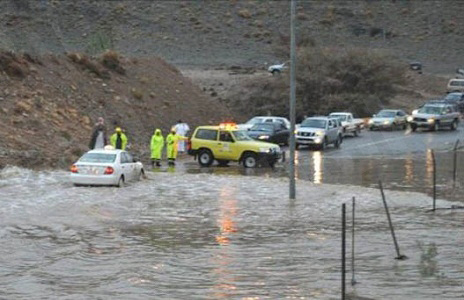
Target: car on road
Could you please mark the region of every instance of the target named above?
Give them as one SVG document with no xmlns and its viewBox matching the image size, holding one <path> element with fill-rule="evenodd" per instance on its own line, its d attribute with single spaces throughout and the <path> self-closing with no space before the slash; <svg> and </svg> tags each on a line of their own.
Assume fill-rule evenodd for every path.
<svg viewBox="0 0 464 300">
<path fill-rule="evenodd" d="M 351 134 L 357 137 L 360 133 L 364 123 L 362 119 L 357 119 L 353 117 L 352 113 L 344 112 L 334 112 L 330 114 L 329 113 L 329 117 L 334 117 L 340 119 L 342 127 L 343 135 Z"/>
<path fill-rule="evenodd" d="M 278 64 L 272 65 L 268 67 L 268 71 L 274 75 L 279 74 L 284 70 L 287 69 L 286 63 L 281 63 L 283 64 Z"/>
<path fill-rule="evenodd" d="M 238 124 L 238 128 L 242 130 L 247 130 L 251 128 L 254 124 L 261 123 L 272 123 L 277 122 L 282 124 L 286 127 L 284 128 L 290 129 L 290 122 L 287 118 L 275 116 L 255 116 L 243 124 Z"/>
<path fill-rule="evenodd" d="M 269 142 L 273 143 L 278 144 L 288 145 L 290 135 L 290 131 L 281 123 L 277 122 L 269 122 L 267 123 L 258 123 L 253 125 L 248 131 L 248 135 L 252 138 L 257 140 Z"/>
<path fill-rule="evenodd" d="M 239 129 L 236 124 L 230 123 L 224 123 L 217 126 L 200 126 L 196 128 L 192 136 L 189 140 L 189 148 L 188 153 L 196 158 L 201 166 L 206 167 L 212 165 L 215 159 L 219 165 L 226 166 L 231 161 L 235 161 L 240 163 L 247 168 L 252 168 L 267 165 L 273 167 L 277 161 L 281 158 L 282 154 L 280 146 L 272 143 L 254 140 L 248 135 L 248 131 Z"/>
<path fill-rule="evenodd" d="M 459 112 L 463 113 L 464 111 L 464 93 L 458 92 L 454 92 L 446 95 L 444 99 L 445 102 L 451 103 L 456 105 L 459 111 Z"/>
<path fill-rule="evenodd" d="M 70 168 L 71 173 L 70 177 L 73 184 L 77 186 L 82 185 L 106 185 L 122 187 L 126 182 L 140 180 L 145 174 L 143 164 L 137 159 L 133 158 L 131 154 L 124 150 L 106 149 L 101 149 L 97 150 L 90 150 L 78 159 Z"/>
<path fill-rule="evenodd" d="M 300 125 L 296 132 L 296 148 L 298 148 L 302 145 L 311 146 L 315 146 L 321 150 L 324 150 L 328 145 L 333 144 L 335 148 L 339 148 L 342 142 L 342 134 L 339 127 L 337 126 L 337 122 L 331 118 L 327 117 L 309 117 L 304 120 Z"/>
<path fill-rule="evenodd" d="M 464 92 L 464 79 L 456 78 L 452 79 L 450 79 L 447 86 L 447 93 L 460 92 Z"/>
<path fill-rule="evenodd" d="M 407 129 L 407 119 L 408 115 L 402 110 L 385 109 L 380 111 L 376 114 L 369 120 L 368 125 L 369 130 L 380 129 L 387 129 L 391 130 L 400 129 Z"/>
<path fill-rule="evenodd" d="M 460 113 L 455 109 L 454 105 L 443 103 L 430 103 L 432 104 L 427 104 L 420 108 L 416 113 L 409 117 L 408 116 L 408 121 L 413 132 L 417 130 L 417 128 L 425 128 L 430 130 L 437 131 L 441 128 L 448 127 L 452 130 L 456 129 L 459 123 Z"/>
</svg>

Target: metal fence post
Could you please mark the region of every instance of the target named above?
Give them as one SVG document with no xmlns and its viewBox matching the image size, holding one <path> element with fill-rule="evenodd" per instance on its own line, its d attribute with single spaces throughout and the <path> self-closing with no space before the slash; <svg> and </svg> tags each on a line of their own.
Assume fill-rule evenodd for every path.
<svg viewBox="0 0 464 300">
<path fill-rule="evenodd" d="M 457 171 L 457 149 L 460 141 L 457 139 L 453 149 L 453 185 L 454 187 L 456 183 Z"/>
<path fill-rule="evenodd" d="M 390 228 L 392 237 L 394 242 L 394 245 L 396 250 L 397 256 L 395 259 L 399 259 L 401 260 L 407 258 L 405 255 L 401 255 L 400 252 L 399 246 L 395 235 L 394 228 L 392 223 L 391 218 L 385 196 L 383 188 L 382 183 L 379 179 L 379 185 L 383 202 Z"/>
</svg>

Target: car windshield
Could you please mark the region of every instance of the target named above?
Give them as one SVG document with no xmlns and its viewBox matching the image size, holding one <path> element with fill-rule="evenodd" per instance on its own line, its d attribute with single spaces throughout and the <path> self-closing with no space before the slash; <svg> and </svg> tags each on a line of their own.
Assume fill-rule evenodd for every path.
<svg viewBox="0 0 464 300">
<path fill-rule="evenodd" d="M 380 111 L 376 116 L 376 117 L 385 118 L 391 118 L 395 117 L 396 113 L 395 111 Z"/>
<path fill-rule="evenodd" d="M 346 121 L 347 119 L 347 115 L 335 114 L 331 114 L 330 117 L 336 118 L 340 120 L 341 121 Z"/>
<path fill-rule="evenodd" d="M 454 80 L 456 81 L 452 81 L 450 82 L 450 86 L 464 86 L 464 81 L 460 80 Z"/>
<path fill-rule="evenodd" d="M 252 126 L 250 130 L 253 131 L 259 131 L 272 132 L 274 130 L 274 126 L 271 124 L 257 124 L 253 126 Z"/>
<path fill-rule="evenodd" d="M 253 140 L 252 138 L 248 136 L 247 132 L 242 130 L 238 130 L 240 131 L 234 131 L 233 134 L 236 140 L 239 141 L 246 141 Z"/>
<path fill-rule="evenodd" d="M 246 124 L 248 124 L 252 125 L 258 123 L 264 122 L 264 118 L 256 117 L 253 118 L 246 122 Z"/>
<path fill-rule="evenodd" d="M 114 162 L 116 158 L 116 154 L 96 153 L 85 153 L 79 160 L 79 162 L 92 163 L 112 163 Z"/>
<path fill-rule="evenodd" d="M 445 100 L 452 101 L 459 101 L 461 98 L 461 94 L 455 94 L 452 93 L 448 94 L 445 98 Z"/>
<path fill-rule="evenodd" d="M 326 120 L 316 119 L 306 119 L 305 122 L 304 120 L 300 126 L 301 127 L 318 128 L 325 128 L 326 126 Z"/>
<path fill-rule="evenodd" d="M 418 111 L 419 113 L 428 114 L 441 114 L 444 109 L 443 107 L 433 106 L 424 106 Z"/>
</svg>

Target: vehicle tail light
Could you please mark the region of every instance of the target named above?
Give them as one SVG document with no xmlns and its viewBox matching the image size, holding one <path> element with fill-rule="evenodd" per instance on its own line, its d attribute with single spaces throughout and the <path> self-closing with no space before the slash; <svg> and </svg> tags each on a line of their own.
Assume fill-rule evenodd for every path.
<svg viewBox="0 0 464 300">
<path fill-rule="evenodd" d="M 106 175 L 110 175 L 114 173 L 114 169 L 111 167 L 106 167 L 104 173 Z"/>
<path fill-rule="evenodd" d="M 76 165 L 72 165 L 70 169 L 71 172 L 74 173 L 78 173 L 78 169 Z"/>
</svg>

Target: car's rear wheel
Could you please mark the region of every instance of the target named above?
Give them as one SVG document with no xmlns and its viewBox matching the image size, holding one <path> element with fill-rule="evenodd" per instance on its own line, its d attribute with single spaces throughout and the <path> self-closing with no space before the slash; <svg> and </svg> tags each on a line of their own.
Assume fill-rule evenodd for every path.
<svg viewBox="0 0 464 300">
<path fill-rule="evenodd" d="M 219 166 L 224 167 L 228 166 L 228 165 L 230 161 L 228 160 L 217 160 Z"/>
<path fill-rule="evenodd" d="M 137 181 L 141 181 L 140 180 L 145 178 L 145 173 L 143 169 L 142 168 L 137 176 Z"/>
<path fill-rule="evenodd" d="M 245 168 L 254 168 L 258 166 L 258 162 L 257 155 L 253 153 L 246 153 L 243 157 L 242 161 Z"/>
<path fill-rule="evenodd" d="M 200 151 L 198 157 L 198 161 L 201 166 L 206 167 L 211 166 L 214 160 L 214 158 L 212 154 L 209 150 L 204 149 Z"/>
<path fill-rule="evenodd" d="M 451 124 L 450 129 L 453 131 L 457 129 L 457 122 L 455 119 Z"/>
<path fill-rule="evenodd" d="M 360 129 L 356 128 L 353 133 L 356 138 L 359 134 L 359 130 Z"/>
<path fill-rule="evenodd" d="M 271 71 L 272 75 L 280 75 L 280 70 L 276 69 L 274 69 Z"/>
<path fill-rule="evenodd" d="M 120 188 L 124 187 L 125 183 L 125 181 L 124 176 L 121 176 L 118 181 L 117 186 L 119 188 Z"/>
</svg>

